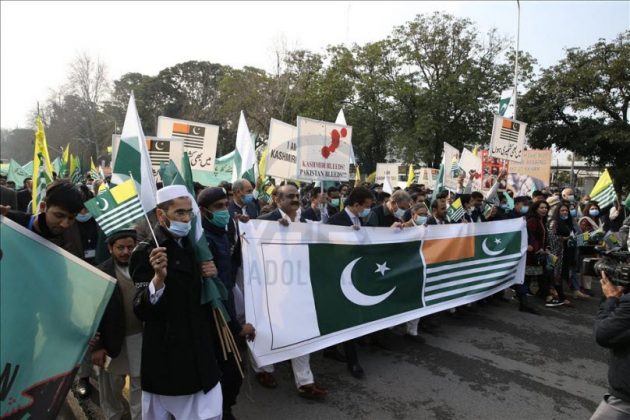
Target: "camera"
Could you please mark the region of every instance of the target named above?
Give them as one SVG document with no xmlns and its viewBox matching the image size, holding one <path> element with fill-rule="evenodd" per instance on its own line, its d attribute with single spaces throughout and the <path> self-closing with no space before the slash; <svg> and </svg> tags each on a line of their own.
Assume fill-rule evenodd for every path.
<svg viewBox="0 0 630 420">
<path fill-rule="evenodd" d="M 597 259 L 593 258 L 584 260 L 582 266 L 582 274 L 595 277 L 601 277 L 601 273 L 605 272 L 610 281 L 617 286 L 630 287 L 630 252 L 626 251 L 604 251 L 595 248 L 602 256 Z"/>
</svg>

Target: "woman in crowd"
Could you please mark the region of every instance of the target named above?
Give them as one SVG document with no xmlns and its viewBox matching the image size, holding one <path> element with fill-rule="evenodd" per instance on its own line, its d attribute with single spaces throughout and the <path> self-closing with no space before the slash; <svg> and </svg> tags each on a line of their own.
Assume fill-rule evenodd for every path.
<svg viewBox="0 0 630 420">
<path fill-rule="evenodd" d="M 570 214 L 570 204 L 564 200 L 559 205 L 552 220 L 550 222 L 550 232 L 552 232 L 560 246 L 560 256 L 554 274 L 554 285 L 560 300 L 569 305 L 569 303 L 564 294 L 564 282 L 573 289 L 570 278 L 570 271 L 575 265 L 575 246 L 570 246 L 570 239 L 575 237 L 576 229 Z"/>
<path fill-rule="evenodd" d="M 599 204 L 595 201 L 589 201 L 584 206 L 583 211 L 583 215 L 579 220 L 579 227 L 582 232 L 591 234 L 595 232 L 603 230 L 603 223 L 600 217 L 600 211 Z M 596 257 L 594 246 L 594 242 L 591 235 L 591 239 L 587 242 L 586 239 L 583 245 L 579 247 L 579 256 L 578 261 L 581 261 L 585 258 L 592 258 Z M 593 280 L 593 276 L 581 275 L 581 287 L 580 292 L 593 297 L 591 286 Z"/>
</svg>

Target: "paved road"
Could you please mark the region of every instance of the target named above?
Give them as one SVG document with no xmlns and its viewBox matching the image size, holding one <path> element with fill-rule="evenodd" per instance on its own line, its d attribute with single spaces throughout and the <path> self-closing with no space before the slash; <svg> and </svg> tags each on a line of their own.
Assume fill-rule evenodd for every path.
<svg viewBox="0 0 630 420">
<path fill-rule="evenodd" d="M 520 313 L 516 302 L 504 304 L 498 307 L 487 305 L 479 308 L 479 312 L 460 319 L 442 317 L 440 329 L 433 334 L 425 334 L 426 344 L 410 344 L 401 339 L 394 343 L 396 350 L 388 351 L 366 345 L 359 348 L 360 361 L 366 372 L 365 380 L 356 380 L 347 373 L 345 365 L 323 358 L 320 351 L 312 356 L 312 368 L 318 381 L 329 389 L 330 395 L 325 402 L 305 401 L 296 394 L 290 365 L 285 362 L 276 366 L 276 377 L 280 386 L 273 390 L 262 388 L 250 374 L 242 389 L 234 414 L 239 419 L 509 419 L 588 419 L 606 390 L 607 352 L 595 343 L 592 334 L 592 325 L 599 301 L 596 297 L 588 301 L 575 301 L 574 307 L 546 308 L 535 302 L 543 316 Z"/>
</svg>

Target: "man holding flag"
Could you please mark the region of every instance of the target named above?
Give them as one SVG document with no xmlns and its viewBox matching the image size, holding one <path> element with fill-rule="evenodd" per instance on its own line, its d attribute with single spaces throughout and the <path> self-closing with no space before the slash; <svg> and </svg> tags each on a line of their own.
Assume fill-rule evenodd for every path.
<svg viewBox="0 0 630 420">
<path fill-rule="evenodd" d="M 149 241 L 140 243 L 132 255 L 130 262 L 130 273 L 137 290 L 134 306 L 135 313 L 144 323 L 141 370 L 142 384 L 142 404 L 143 418 L 166 419 L 172 416 L 179 419 L 220 419 L 222 411 L 222 394 L 219 379 L 220 375 L 215 352 L 216 337 L 212 325 L 215 321 L 210 303 L 201 304 L 202 283 L 201 276 L 214 277 L 218 274 L 213 262 L 208 261 L 201 264 L 197 261 L 191 241 L 187 238 L 193 216 L 193 198 L 184 185 L 171 185 L 158 190 L 156 215 L 159 222 L 154 228 L 156 243 Z"/>
</svg>

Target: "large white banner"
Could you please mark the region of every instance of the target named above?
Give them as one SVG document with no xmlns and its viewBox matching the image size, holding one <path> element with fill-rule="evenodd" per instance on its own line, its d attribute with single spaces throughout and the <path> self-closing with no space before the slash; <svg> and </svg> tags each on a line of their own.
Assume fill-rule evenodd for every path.
<svg viewBox="0 0 630 420">
<path fill-rule="evenodd" d="M 184 153 L 184 140 L 177 138 L 160 138 L 148 136 L 145 136 L 145 139 L 154 177 L 158 177 L 158 171 L 160 167 L 160 163 L 168 164 L 169 160 L 173 160 L 173 161 L 181 171 L 181 160 Z M 115 161 L 119 146 L 121 137 L 120 135 L 112 135 L 112 161 Z"/>
<path fill-rule="evenodd" d="M 298 116 L 297 123 L 298 132 L 297 151 L 297 179 L 309 181 L 348 181 L 350 172 L 350 164 L 352 127 L 333 123 L 315 120 Z"/>
<path fill-rule="evenodd" d="M 364 227 L 357 231 L 350 227 L 315 224 L 293 223 L 286 227 L 274 222 L 255 220 L 239 224 L 240 231 L 246 240 L 242 241 L 246 321 L 256 327 L 256 340 L 248 344 L 258 365 L 262 366 L 293 358 L 417 318 L 482 299 L 523 280 L 527 242 L 525 221 L 521 218 L 479 224 L 458 224 L 414 227 L 398 230 Z"/>
<path fill-rule="evenodd" d="M 275 177 L 285 179 L 292 179 L 296 178 L 297 168 L 297 127 L 275 119 L 271 119 L 268 144 L 268 149 L 265 164 L 265 172 L 267 176 Z"/>
<path fill-rule="evenodd" d="M 527 125 L 526 123 L 495 115 L 494 117 L 493 130 L 490 144 L 489 153 L 490 157 L 512 161 L 521 162 L 525 143 L 525 134 Z"/>
<path fill-rule="evenodd" d="M 458 186 L 457 177 L 457 172 L 459 167 L 460 153 L 456 148 L 445 142 L 443 143 L 444 153 L 444 187 L 449 190 L 456 191 Z"/>
<path fill-rule="evenodd" d="M 166 138 L 176 137 L 184 140 L 184 151 L 188 154 L 191 167 L 194 170 L 200 170 L 208 172 L 214 172 L 215 159 L 218 140 L 219 130 L 219 126 L 159 116 L 158 118 L 157 137 Z"/>
</svg>

